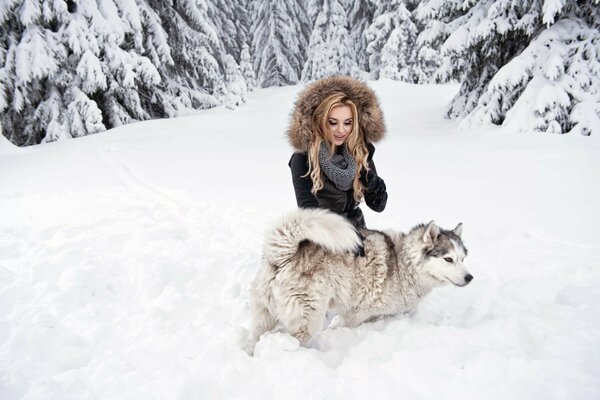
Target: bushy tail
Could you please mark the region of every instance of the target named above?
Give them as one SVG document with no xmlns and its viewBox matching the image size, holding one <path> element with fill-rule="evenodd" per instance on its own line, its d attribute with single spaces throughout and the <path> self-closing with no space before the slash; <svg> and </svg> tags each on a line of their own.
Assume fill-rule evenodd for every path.
<svg viewBox="0 0 600 400">
<path fill-rule="evenodd" d="M 267 234 L 264 252 L 265 257 L 268 262 L 278 266 L 288 261 L 296 252 L 300 243 L 305 240 L 315 243 L 332 252 L 339 253 L 357 250 L 361 243 L 360 239 L 353 225 L 343 217 L 329 211 L 320 209 L 304 209 L 299 209 L 283 217 L 281 221 Z"/>
</svg>

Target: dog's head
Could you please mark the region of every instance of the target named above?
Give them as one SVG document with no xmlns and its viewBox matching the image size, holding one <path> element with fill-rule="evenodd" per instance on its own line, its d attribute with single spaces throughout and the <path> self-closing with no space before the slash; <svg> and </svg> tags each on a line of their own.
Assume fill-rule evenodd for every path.
<svg viewBox="0 0 600 400">
<path fill-rule="evenodd" d="M 465 286 L 474 278 L 466 269 L 463 264 L 468 251 L 461 240 L 462 228 L 462 223 L 459 223 L 452 231 L 447 231 L 440 228 L 432 221 L 427 225 L 421 238 L 423 245 L 423 249 L 425 260 L 421 270 L 421 276 L 431 281 L 432 286 L 438 286 L 449 283 L 459 286 Z"/>
</svg>

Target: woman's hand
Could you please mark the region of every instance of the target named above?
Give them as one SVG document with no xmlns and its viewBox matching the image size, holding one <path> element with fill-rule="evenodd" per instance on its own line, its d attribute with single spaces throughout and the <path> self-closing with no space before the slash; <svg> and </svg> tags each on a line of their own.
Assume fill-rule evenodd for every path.
<svg viewBox="0 0 600 400">
<path fill-rule="evenodd" d="M 367 206 L 376 212 L 380 212 L 384 210 L 386 206 L 388 197 L 385 183 L 383 179 L 375 175 L 374 178 L 370 183 L 369 181 L 369 186 L 366 186 L 365 195 L 364 195 Z"/>
</svg>

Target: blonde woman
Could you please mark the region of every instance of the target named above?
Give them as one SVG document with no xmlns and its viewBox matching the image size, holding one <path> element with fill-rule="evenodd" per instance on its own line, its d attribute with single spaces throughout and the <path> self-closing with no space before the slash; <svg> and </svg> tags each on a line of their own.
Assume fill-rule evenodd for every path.
<svg viewBox="0 0 600 400">
<path fill-rule="evenodd" d="M 375 149 L 372 143 L 381 140 L 386 132 L 382 114 L 375 93 L 363 83 L 348 77 L 330 77 L 312 83 L 300 94 L 295 106 L 288 132 L 289 140 L 295 150 L 289 162 L 298 206 L 304 208 L 324 208 L 344 216 L 358 229 L 366 227 L 363 214 L 358 204 L 364 199 L 368 207 L 377 212 L 383 211 L 387 201 L 386 187 L 383 179 L 378 176 L 373 159 Z"/>
</svg>

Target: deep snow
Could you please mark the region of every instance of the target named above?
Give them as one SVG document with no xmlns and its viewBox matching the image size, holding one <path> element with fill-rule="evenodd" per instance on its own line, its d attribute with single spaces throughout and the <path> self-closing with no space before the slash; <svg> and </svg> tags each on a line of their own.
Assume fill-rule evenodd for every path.
<svg viewBox="0 0 600 400">
<path fill-rule="evenodd" d="M 375 161 L 389 191 L 388 207 L 381 215 L 365 211 L 368 226 L 403 230 L 432 219 L 448 229 L 463 221 L 463 237 L 470 253 L 465 262 L 475 279 L 467 288 L 439 288 L 422 302 L 415 316 L 399 316 L 348 328 L 324 329 L 309 348 L 299 348 L 296 341 L 284 333 L 267 334 L 258 345 L 253 359 L 240 349 L 249 323 L 247 287 L 259 265 L 262 234 L 274 219 L 296 206 L 287 162 L 292 151 L 283 135 L 298 87 L 261 89 L 251 95 L 247 104 L 234 111 L 218 108 L 176 119 L 143 122 L 83 138 L 20 149 L 0 140 L 0 399 L 268 399 L 394 399 L 600 399 L 600 160 L 600 137 L 513 132 L 495 127 L 459 131 L 457 122 L 442 119 L 443 111 L 457 86 L 413 86 L 391 81 L 370 82 L 380 98 L 388 125 L 388 138 L 377 146 Z"/>
</svg>

